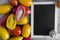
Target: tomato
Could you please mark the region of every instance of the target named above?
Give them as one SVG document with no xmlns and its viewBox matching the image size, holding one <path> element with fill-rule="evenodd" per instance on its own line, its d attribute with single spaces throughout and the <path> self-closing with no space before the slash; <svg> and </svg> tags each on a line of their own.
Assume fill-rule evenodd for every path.
<svg viewBox="0 0 60 40">
<path fill-rule="evenodd" d="M 11 35 L 18 36 L 21 34 L 21 30 L 20 26 L 15 26 L 17 27 L 13 30 L 8 30 Z"/>
<path fill-rule="evenodd" d="M 27 6 L 27 7 L 32 5 L 32 0 L 19 0 L 19 4 L 20 3 L 25 6 Z"/>
<path fill-rule="evenodd" d="M 17 6 L 18 4 L 18 0 L 9 0 L 9 1 L 13 6 Z"/>
<path fill-rule="evenodd" d="M 6 25 L 6 21 L 9 15 L 8 13 L 6 16 L 5 14 L 2 18 L 1 16 L 0 23 L 0 25 L 5 26 Z"/>
<path fill-rule="evenodd" d="M 28 16 L 31 12 L 30 8 L 26 7 L 26 11 L 25 16 Z"/>
<path fill-rule="evenodd" d="M 25 24 L 22 29 L 22 35 L 24 38 L 28 38 L 30 36 L 31 30 L 31 26 L 29 24 Z"/>
<path fill-rule="evenodd" d="M 24 40 L 31 40 L 31 37 L 27 37 L 29 38 L 25 38 Z"/>
<path fill-rule="evenodd" d="M 14 15 L 12 14 L 11 13 L 7 19 L 6 26 L 6 27 L 11 30 L 15 29 L 16 25 L 16 21 Z"/>
<path fill-rule="evenodd" d="M 57 7 L 60 8 L 60 1 L 57 1 Z"/>
<path fill-rule="evenodd" d="M 0 26 L 0 37 L 4 40 L 5 40 L 9 39 L 9 33 L 8 32 L 4 27 Z"/>
<path fill-rule="evenodd" d="M 0 5 L 0 14 L 6 14 L 11 11 L 12 7 L 10 4 L 2 4 L 4 5 Z"/>
<path fill-rule="evenodd" d="M 23 40 L 23 37 L 19 36 L 15 37 L 12 37 L 8 40 Z"/>
<path fill-rule="evenodd" d="M 26 16 L 30 14 L 30 9 L 29 8 L 22 5 L 19 5 L 16 10 L 15 17 L 17 21 L 18 21 L 22 20 L 24 16 Z"/>
<path fill-rule="evenodd" d="M 19 6 L 18 7 L 16 10 L 15 16 L 17 21 L 20 21 L 24 16 L 26 11 L 24 6 L 21 5 Z"/>
<path fill-rule="evenodd" d="M 28 18 L 26 16 L 20 21 L 16 23 L 19 25 L 23 25 L 28 23 Z"/>
</svg>

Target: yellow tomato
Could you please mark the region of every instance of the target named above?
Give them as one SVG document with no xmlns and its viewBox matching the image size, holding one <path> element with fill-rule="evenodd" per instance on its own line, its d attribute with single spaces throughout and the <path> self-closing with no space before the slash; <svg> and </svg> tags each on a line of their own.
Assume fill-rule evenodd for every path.
<svg viewBox="0 0 60 40">
<path fill-rule="evenodd" d="M 0 14 L 7 14 L 9 11 L 10 13 L 10 11 L 12 8 L 13 7 L 9 4 L 2 4 L 4 5 L 0 5 Z"/>
<path fill-rule="evenodd" d="M 30 36 L 31 30 L 31 26 L 29 24 L 25 24 L 22 29 L 22 36 L 26 38 Z"/>
<path fill-rule="evenodd" d="M 25 17 L 19 22 L 16 23 L 19 25 L 23 25 L 28 23 L 28 19 L 29 18 Z"/>
<path fill-rule="evenodd" d="M 9 38 L 9 34 L 5 28 L 0 26 L 0 37 L 4 40 L 10 39 Z"/>
<path fill-rule="evenodd" d="M 19 0 L 19 4 L 20 3 L 25 6 L 27 6 L 27 7 L 32 5 L 32 0 Z"/>
<path fill-rule="evenodd" d="M 24 38 L 20 36 L 16 37 L 13 37 L 8 40 L 22 40 Z"/>
<path fill-rule="evenodd" d="M 16 21 L 14 15 L 12 14 L 7 18 L 6 27 L 11 30 L 15 29 L 16 25 Z"/>
</svg>

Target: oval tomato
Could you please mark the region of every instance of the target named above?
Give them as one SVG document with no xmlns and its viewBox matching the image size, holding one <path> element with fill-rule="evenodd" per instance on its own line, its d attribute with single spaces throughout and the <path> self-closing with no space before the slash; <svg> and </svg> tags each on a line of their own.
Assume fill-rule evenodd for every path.
<svg viewBox="0 0 60 40">
<path fill-rule="evenodd" d="M 6 27 L 11 30 L 15 29 L 16 25 L 16 21 L 14 15 L 12 14 L 10 15 L 9 15 L 8 19 L 7 17 Z"/>
<path fill-rule="evenodd" d="M 26 38 L 28 38 L 30 36 L 31 30 L 31 26 L 28 24 L 27 24 L 23 26 L 22 31 L 22 36 Z"/>
<path fill-rule="evenodd" d="M 19 36 L 15 37 L 12 37 L 8 40 L 23 40 L 23 37 Z"/>
<path fill-rule="evenodd" d="M 23 25 L 28 23 L 28 18 L 25 16 L 23 19 L 16 23 L 19 25 Z"/>
<path fill-rule="evenodd" d="M 22 20 L 23 17 L 29 15 L 30 13 L 31 12 L 29 8 L 22 5 L 21 5 L 17 7 L 15 15 L 16 20 L 18 21 Z"/>
<path fill-rule="evenodd" d="M 25 38 L 24 40 L 31 40 L 31 37 L 27 37 L 29 38 Z"/>
<path fill-rule="evenodd" d="M 28 16 L 31 12 L 30 8 L 26 7 L 26 11 L 25 16 Z"/>
<path fill-rule="evenodd" d="M 18 36 L 21 34 L 21 30 L 20 26 L 15 26 L 17 27 L 13 30 L 8 30 L 11 35 Z"/>
<path fill-rule="evenodd" d="M 18 0 L 9 0 L 9 1 L 13 6 L 17 6 L 18 4 Z"/>
<path fill-rule="evenodd" d="M 2 18 L 1 16 L 0 23 L 0 25 L 3 26 L 7 25 L 6 24 L 6 21 L 9 15 L 8 13 L 6 16 L 5 14 Z"/>
<path fill-rule="evenodd" d="M 0 26 L 0 35 L 1 39 L 5 40 L 9 39 L 9 35 L 10 36 L 8 32 L 4 27 Z"/>
<path fill-rule="evenodd" d="M 2 4 L 4 5 L 0 5 L 0 14 L 6 14 L 11 11 L 12 7 L 10 4 Z"/>
<path fill-rule="evenodd" d="M 25 7 L 21 5 L 19 6 L 18 7 L 16 11 L 15 16 L 15 17 L 17 21 L 20 21 L 24 16 L 26 12 Z"/>
<path fill-rule="evenodd" d="M 32 5 L 32 0 L 19 0 L 19 4 L 20 3 L 25 6 L 27 6 L 27 7 Z"/>
</svg>

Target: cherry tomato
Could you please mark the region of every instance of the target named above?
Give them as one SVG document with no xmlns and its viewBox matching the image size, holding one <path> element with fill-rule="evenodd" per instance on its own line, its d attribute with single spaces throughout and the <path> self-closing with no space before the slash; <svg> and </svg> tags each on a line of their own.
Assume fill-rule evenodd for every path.
<svg viewBox="0 0 60 40">
<path fill-rule="evenodd" d="M 2 4 L 4 5 L 0 5 L 0 14 L 6 14 L 11 11 L 12 7 L 10 4 Z"/>
<path fill-rule="evenodd" d="M 0 26 L 0 35 L 1 39 L 5 40 L 9 39 L 9 35 L 10 36 L 8 32 L 4 27 Z"/>
<path fill-rule="evenodd" d="M 15 17 L 17 21 L 19 21 L 25 16 L 29 15 L 31 11 L 30 10 L 29 8 L 22 5 L 19 5 L 16 10 Z"/>
<path fill-rule="evenodd" d="M 60 1 L 57 1 L 57 7 L 60 8 Z"/>
<path fill-rule="evenodd" d="M 19 0 L 19 4 L 20 3 L 25 6 L 27 6 L 27 7 L 32 5 L 32 0 Z"/>
<path fill-rule="evenodd" d="M 25 24 L 22 29 L 22 35 L 24 38 L 28 38 L 30 36 L 31 30 L 31 26 L 29 24 Z"/>
<path fill-rule="evenodd" d="M 18 0 L 9 0 L 9 1 L 13 6 L 17 6 L 18 4 Z"/>
<path fill-rule="evenodd" d="M 7 25 L 6 24 L 6 21 L 9 15 L 8 13 L 6 16 L 5 14 L 2 18 L 1 16 L 0 23 L 0 25 L 3 26 Z"/>
<path fill-rule="evenodd" d="M 18 25 L 23 25 L 28 23 L 28 17 L 25 16 L 21 21 L 17 22 Z"/>
<path fill-rule="evenodd" d="M 25 16 L 28 16 L 31 12 L 30 8 L 26 7 L 26 11 Z"/>
<path fill-rule="evenodd" d="M 27 37 L 29 38 L 25 38 L 24 40 L 31 40 L 31 37 Z"/>
<path fill-rule="evenodd" d="M 18 36 L 21 34 L 21 30 L 20 26 L 15 26 L 17 27 L 13 30 L 8 30 L 11 35 Z"/>
<path fill-rule="evenodd" d="M 16 21 L 14 15 L 12 14 L 11 13 L 7 19 L 6 26 L 6 27 L 11 30 L 15 29 L 16 25 Z"/>
<path fill-rule="evenodd" d="M 19 36 L 15 37 L 12 37 L 8 40 L 23 40 L 23 37 Z"/>
</svg>

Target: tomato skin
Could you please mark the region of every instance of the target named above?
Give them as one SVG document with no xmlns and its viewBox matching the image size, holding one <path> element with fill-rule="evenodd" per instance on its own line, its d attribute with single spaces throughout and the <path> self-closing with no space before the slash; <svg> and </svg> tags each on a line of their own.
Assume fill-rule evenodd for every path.
<svg viewBox="0 0 60 40">
<path fill-rule="evenodd" d="M 8 18 L 7 19 L 6 23 L 6 27 L 11 30 L 15 29 L 16 25 L 16 20 L 14 16 L 14 14 L 10 14 Z"/>
<path fill-rule="evenodd" d="M 9 4 L 2 4 L 4 5 L 0 5 L 0 14 L 6 14 L 11 11 L 11 10 L 13 6 Z"/>
<path fill-rule="evenodd" d="M 31 37 L 27 37 L 29 38 L 25 38 L 24 40 L 31 40 Z"/>
<path fill-rule="evenodd" d="M 0 37 L 4 40 L 10 39 L 9 38 L 10 36 L 8 32 L 4 27 L 0 26 Z"/>
<path fill-rule="evenodd" d="M 23 19 L 24 16 L 28 16 L 31 12 L 30 8 L 27 7 L 22 5 L 19 5 L 18 7 L 13 10 L 13 13 L 15 10 L 15 17 L 18 22 Z M 19 10 L 23 9 L 21 10 L 23 10 L 23 14 L 22 14 L 20 19 L 17 18 L 19 17 L 17 17 L 19 13 L 18 14 Z"/>
<path fill-rule="evenodd" d="M 19 4 L 20 3 L 23 5 L 28 7 L 32 5 L 32 3 L 33 5 L 32 0 L 19 0 Z"/>
<path fill-rule="evenodd" d="M 8 15 L 3 15 L 5 16 L 1 17 L 0 21 L 0 25 L 4 27 L 5 27 L 7 18 L 8 18 L 9 14 L 6 14 Z"/>
<path fill-rule="evenodd" d="M 10 4 L 14 5 L 12 6 L 17 6 L 18 4 L 18 0 L 9 0 Z"/>
<path fill-rule="evenodd" d="M 21 30 L 20 26 L 15 26 L 17 27 L 13 30 L 8 30 L 11 35 L 18 36 L 21 34 Z"/>
<path fill-rule="evenodd" d="M 8 40 L 23 40 L 23 37 L 19 36 L 15 37 L 12 37 Z"/>
<path fill-rule="evenodd" d="M 30 36 L 31 30 L 31 26 L 29 24 L 25 24 L 22 29 L 22 35 L 24 38 L 28 38 Z"/>
<path fill-rule="evenodd" d="M 25 16 L 29 16 L 27 15 L 31 14 L 31 12 L 30 8 L 26 7 L 26 11 Z"/>
<path fill-rule="evenodd" d="M 25 16 L 23 19 L 16 23 L 19 25 L 23 25 L 28 23 L 28 17 Z"/>
</svg>

